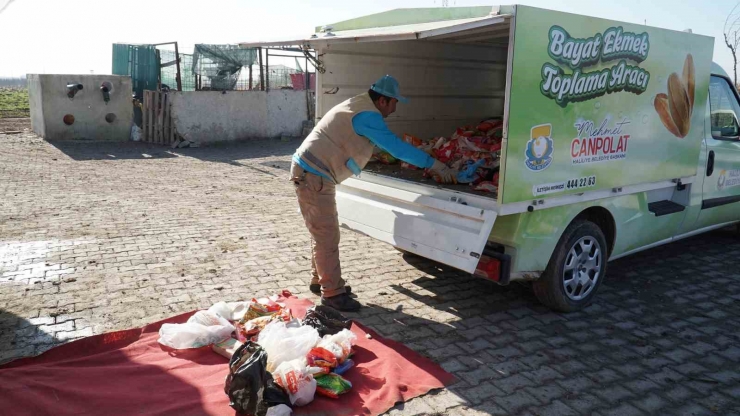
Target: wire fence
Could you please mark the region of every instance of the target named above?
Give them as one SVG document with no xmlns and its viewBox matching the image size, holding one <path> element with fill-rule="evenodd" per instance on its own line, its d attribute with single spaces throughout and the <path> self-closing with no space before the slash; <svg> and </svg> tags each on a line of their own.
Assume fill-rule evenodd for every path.
<svg viewBox="0 0 740 416">
<path fill-rule="evenodd" d="M 270 66 L 266 72 L 265 70 L 264 88 L 273 90 L 280 89 L 285 89 L 304 90 L 306 83 L 306 73 L 292 68 L 281 65 Z M 262 79 L 259 65 L 253 65 L 242 68 L 233 90 L 259 90 L 263 89 L 261 85 Z M 214 87 L 209 77 L 205 76 L 195 76 L 196 87 L 195 90 L 221 90 L 218 84 Z M 308 76 L 310 79 L 310 89 L 315 90 L 315 73 L 311 72 Z M 172 88 L 172 84 L 168 84 Z M 183 85 L 183 90 L 186 90 Z"/>
<path fill-rule="evenodd" d="M 160 61 L 160 74 L 161 84 L 172 90 L 177 90 L 177 82 L 176 78 L 178 66 L 175 63 L 176 55 L 174 50 L 158 50 Z M 180 53 L 180 63 L 181 85 L 182 91 L 196 91 L 196 79 L 195 75 L 192 71 L 193 59 L 193 54 L 188 54 Z"/>
<path fill-rule="evenodd" d="M 212 52 L 207 56 L 200 58 L 196 65 L 194 54 L 180 53 L 179 67 L 182 91 L 215 90 L 243 90 L 290 89 L 303 90 L 307 88 L 315 91 L 315 72 L 307 73 L 298 63 L 302 56 L 281 56 L 290 60 L 295 59 L 298 69 L 281 64 L 265 66 L 258 56 L 263 55 L 265 60 L 274 59 L 266 49 L 243 50 L 231 45 L 197 45 L 196 52 Z M 136 96 L 140 96 L 144 90 L 155 90 L 159 88 L 173 90 L 178 90 L 176 55 L 174 50 L 159 48 L 149 45 L 113 44 L 113 74 L 131 76 Z M 234 66 L 239 60 L 251 63 L 240 68 L 238 63 Z M 245 53 L 252 55 L 240 56 Z M 223 58 L 218 53 L 223 53 Z"/>
</svg>

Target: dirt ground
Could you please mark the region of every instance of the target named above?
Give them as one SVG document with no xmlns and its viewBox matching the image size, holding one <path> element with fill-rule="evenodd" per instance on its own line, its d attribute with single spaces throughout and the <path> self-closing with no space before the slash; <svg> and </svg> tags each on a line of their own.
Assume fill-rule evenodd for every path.
<svg viewBox="0 0 740 416">
<path fill-rule="evenodd" d="M 3 133 L 13 131 L 31 131 L 31 118 L 0 118 L 0 133 Z"/>
</svg>

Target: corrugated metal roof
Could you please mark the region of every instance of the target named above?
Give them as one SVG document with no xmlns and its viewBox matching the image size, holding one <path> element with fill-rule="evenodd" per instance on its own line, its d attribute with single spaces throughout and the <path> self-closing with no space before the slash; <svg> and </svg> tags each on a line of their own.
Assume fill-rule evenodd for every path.
<svg viewBox="0 0 740 416">
<path fill-rule="evenodd" d="M 508 37 L 508 28 L 511 15 L 493 15 L 484 17 L 433 22 L 342 31 L 327 33 L 317 33 L 308 38 L 277 41 L 249 42 L 240 43 L 241 48 L 256 47 L 306 45 L 313 49 L 333 43 L 390 41 L 397 40 L 412 40 L 423 39 L 432 40 L 451 39 L 455 41 L 465 42 L 467 38 L 471 38 L 471 42 L 484 42 L 491 39 Z"/>
</svg>

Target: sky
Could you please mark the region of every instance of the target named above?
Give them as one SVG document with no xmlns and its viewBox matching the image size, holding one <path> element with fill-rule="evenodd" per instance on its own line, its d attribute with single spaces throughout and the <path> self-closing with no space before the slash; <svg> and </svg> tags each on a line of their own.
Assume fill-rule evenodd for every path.
<svg viewBox="0 0 740 416">
<path fill-rule="evenodd" d="M 177 41 L 182 51 L 191 52 L 195 43 L 233 44 L 245 41 L 275 40 L 309 36 L 317 26 L 398 8 L 440 7 L 443 0 L 375 0 L 371 1 L 323 0 L 276 0 L 270 1 L 228 0 L 193 2 L 177 0 L 0 0 L 0 77 L 8 76 L 17 77 L 28 73 L 107 74 L 111 72 L 112 43 L 159 43 Z M 516 3 L 567 12 L 675 30 L 691 29 L 695 33 L 715 37 L 714 58 L 732 77 L 733 63 L 731 53 L 724 43 L 723 28 L 727 16 L 739 0 L 714 0 L 710 2 L 693 0 L 520 0 Z M 476 6 L 515 3 L 480 0 L 447 0 L 450 7 Z"/>
</svg>

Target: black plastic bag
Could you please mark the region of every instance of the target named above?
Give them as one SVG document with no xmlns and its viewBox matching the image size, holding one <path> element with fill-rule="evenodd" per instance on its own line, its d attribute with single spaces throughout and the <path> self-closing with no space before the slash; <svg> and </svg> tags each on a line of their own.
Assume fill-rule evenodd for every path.
<svg viewBox="0 0 740 416">
<path fill-rule="evenodd" d="M 308 309 L 302 324 L 314 327 L 318 331 L 320 336 L 328 335 L 333 335 L 345 329 L 350 329 L 352 321 L 348 319 L 338 311 L 333 308 L 322 305 L 317 305 Z"/>
<path fill-rule="evenodd" d="M 269 372 L 267 372 L 268 379 L 266 385 L 263 396 L 263 399 L 267 407 L 271 407 L 279 405 L 284 404 L 291 408 L 292 405 L 288 393 L 281 387 L 275 383 L 272 374 Z"/>
<path fill-rule="evenodd" d="M 290 405 L 289 397 L 285 391 L 274 383 L 272 375 L 266 369 L 267 353 L 259 344 L 248 341 L 235 351 L 229 362 L 229 373 L 225 382 L 225 392 L 230 399 L 230 406 L 238 412 L 250 416 L 265 416 L 268 408 L 280 404 Z"/>
</svg>

